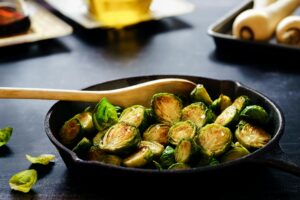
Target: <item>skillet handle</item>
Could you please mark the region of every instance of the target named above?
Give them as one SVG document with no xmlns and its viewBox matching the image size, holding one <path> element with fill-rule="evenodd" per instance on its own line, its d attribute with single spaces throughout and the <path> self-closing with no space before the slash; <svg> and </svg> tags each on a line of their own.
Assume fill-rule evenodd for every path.
<svg viewBox="0 0 300 200">
<path fill-rule="evenodd" d="M 264 154 L 261 156 L 250 160 L 250 162 L 267 166 L 278 169 L 280 170 L 300 177 L 300 164 L 296 164 L 300 162 L 300 155 L 298 155 L 288 154 L 283 151 L 279 145 L 276 145 L 272 151 L 268 151 L 268 153 Z"/>
</svg>

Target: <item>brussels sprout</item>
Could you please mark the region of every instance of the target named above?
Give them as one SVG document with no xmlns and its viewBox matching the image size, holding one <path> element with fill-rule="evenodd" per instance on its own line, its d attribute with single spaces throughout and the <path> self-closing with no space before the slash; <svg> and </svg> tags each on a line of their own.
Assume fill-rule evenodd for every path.
<svg viewBox="0 0 300 200">
<path fill-rule="evenodd" d="M 159 157 L 162 153 L 164 150 L 164 146 L 159 143 L 158 143 L 154 141 L 150 142 L 151 141 L 141 141 L 138 147 L 140 148 L 144 147 L 148 147 L 153 153 L 155 158 L 156 157 Z"/>
<path fill-rule="evenodd" d="M 11 189 L 25 193 L 29 192 L 37 180 L 37 171 L 33 169 L 28 169 L 30 170 L 25 170 L 17 173 L 10 178 L 9 180 L 9 184 L 11 188 Z"/>
<path fill-rule="evenodd" d="M 93 122 L 92 113 L 90 112 L 85 111 L 83 112 L 78 114 L 73 117 L 76 118 L 79 120 L 81 127 L 81 131 L 82 131 L 87 134 L 95 131 Z"/>
<path fill-rule="evenodd" d="M 168 142 L 168 134 L 170 127 L 169 125 L 163 124 L 152 124 L 143 134 L 143 140 L 148 141 L 154 141 L 159 143 L 163 145 L 164 146 L 166 146 Z"/>
<path fill-rule="evenodd" d="M 125 109 L 122 113 L 119 119 L 119 122 L 124 122 L 128 124 L 136 127 L 140 129 L 140 131 L 143 131 L 146 127 L 148 124 L 149 118 L 148 113 L 145 107 L 140 105 L 135 105 Z"/>
<path fill-rule="evenodd" d="M 196 143 L 202 148 L 203 153 L 210 157 L 211 156 L 218 156 L 222 154 L 229 148 L 232 141 L 232 134 L 229 128 L 227 128 L 218 124 L 209 124 L 199 130 L 201 131 L 200 132 L 195 139 Z"/>
<path fill-rule="evenodd" d="M 227 152 L 221 157 L 221 162 L 225 162 L 234 160 L 242 157 L 246 155 L 250 154 L 250 152 L 238 142 L 237 142 L 232 146 L 234 147 Z"/>
<path fill-rule="evenodd" d="M 13 131 L 13 128 L 11 127 L 5 127 L 7 128 L 0 129 L 0 147 L 4 145 L 9 141 Z"/>
<path fill-rule="evenodd" d="M 120 166 L 122 163 L 122 158 L 121 158 L 118 156 L 110 154 L 106 154 L 101 158 L 100 162 L 113 165 Z"/>
<path fill-rule="evenodd" d="M 198 167 L 207 166 L 213 166 L 219 164 L 219 162 L 216 158 L 205 155 L 203 155 L 200 159 L 197 165 Z"/>
<path fill-rule="evenodd" d="M 60 141 L 65 145 L 70 145 L 74 143 L 75 143 L 83 137 L 81 133 L 81 125 L 78 119 L 74 118 L 72 118 L 64 123 L 64 124 L 60 130 L 59 135 Z"/>
<path fill-rule="evenodd" d="M 139 143 L 141 139 L 139 131 L 136 127 L 130 125 L 122 122 L 121 122 L 112 126 L 105 134 L 102 139 L 100 143 L 100 148 L 108 152 L 115 153 L 129 153 L 132 149 L 136 148 Z"/>
<path fill-rule="evenodd" d="M 140 148 L 133 154 L 123 160 L 123 162 L 124 166 L 129 167 L 140 167 L 144 166 L 152 161 L 153 157 L 153 153 L 149 148 L 145 146 L 145 147 Z"/>
<path fill-rule="evenodd" d="M 235 135 L 239 143 L 241 144 L 248 149 L 255 148 L 260 148 L 264 146 L 270 141 L 271 137 L 266 131 L 259 127 L 242 120 L 238 125 L 238 127 L 235 132 Z"/>
<path fill-rule="evenodd" d="M 182 106 L 182 102 L 178 97 L 173 94 L 167 93 L 159 93 L 154 95 L 153 96 L 151 102 L 151 106 L 155 116 L 157 120 L 158 121 L 165 124 L 171 125 L 179 121 L 180 121 L 181 115 Z"/>
<path fill-rule="evenodd" d="M 204 103 L 200 102 L 196 102 L 185 107 L 182 111 L 182 116 L 181 118 L 183 121 L 188 120 L 194 122 L 198 129 L 199 128 L 200 128 L 205 125 L 205 124 L 210 122 L 213 121 L 214 115 L 206 106 Z"/>
<path fill-rule="evenodd" d="M 190 167 L 190 166 L 184 163 L 176 163 L 172 164 L 172 165 L 168 167 L 168 170 L 178 170 L 189 169 Z"/>
<path fill-rule="evenodd" d="M 159 159 L 159 162 L 164 169 L 166 169 L 171 165 L 175 163 L 175 158 L 174 153 L 175 155 L 175 151 L 171 146 L 167 146 L 163 152 Z"/>
<path fill-rule="evenodd" d="M 100 131 L 104 130 L 117 123 L 118 121 L 118 114 L 115 106 L 110 103 L 106 98 L 102 98 L 98 104 L 96 106 L 93 115 L 93 121 L 95 126 L 98 131 Z"/>
<path fill-rule="evenodd" d="M 176 147 L 175 150 L 175 158 L 176 162 L 181 163 L 191 163 L 196 160 L 199 154 L 199 148 L 193 139 L 182 139 Z"/>
<path fill-rule="evenodd" d="M 190 95 L 190 99 L 191 98 L 193 102 L 202 102 L 206 104 L 207 105 L 211 105 L 212 103 L 211 97 L 210 96 L 204 86 L 205 85 L 199 84 L 197 84 L 197 85 L 193 90 Z"/>
<path fill-rule="evenodd" d="M 231 99 L 230 97 L 223 94 L 222 94 L 215 100 L 214 100 L 211 106 L 211 109 L 215 111 L 216 112 L 221 112 L 231 105 L 232 103 Z"/>
<path fill-rule="evenodd" d="M 219 124 L 223 126 L 230 126 L 234 124 L 235 124 L 238 119 L 239 115 L 239 113 L 238 109 L 234 106 L 229 106 L 218 116 L 217 117 L 214 123 Z"/>
<path fill-rule="evenodd" d="M 38 164 L 47 165 L 52 161 L 55 159 L 55 155 L 51 154 L 42 154 L 36 157 L 34 157 L 30 155 L 26 154 L 26 156 L 27 160 L 33 164 Z"/>
<path fill-rule="evenodd" d="M 89 150 L 92 145 L 91 141 L 85 137 L 81 139 L 79 143 L 78 141 L 78 144 L 71 150 L 74 152 L 80 157 L 84 157 Z"/>
<path fill-rule="evenodd" d="M 268 121 L 268 114 L 264 108 L 258 105 L 251 105 L 246 107 L 241 111 L 240 115 L 241 117 L 250 121 L 254 123 L 257 123 L 263 125 L 267 123 Z"/>
<path fill-rule="evenodd" d="M 238 110 L 239 112 L 244 109 L 244 108 L 250 104 L 250 101 L 249 97 L 248 97 L 244 95 L 237 97 L 232 104 L 232 106 L 235 106 Z"/>
<path fill-rule="evenodd" d="M 105 151 L 99 148 L 99 146 L 91 146 L 91 147 L 87 153 L 86 158 L 87 160 L 94 161 L 101 161 L 106 153 Z"/>
<path fill-rule="evenodd" d="M 188 120 L 189 121 L 183 121 L 175 123 L 170 129 L 168 135 L 168 140 L 171 144 L 176 145 L 183 139 L 186 138 L 193 138 L 196 134 L 196 126 L 193 122 Z"/>
<path fill-rule="evenodd" d="M 97 146 L 101 143 L 100 142 L 107 131 L 108 130 L 102 130 L 104 131 L 100 131 L 93 137 L 92 141 L 93 139 L 93 145 Z"/>
</svg>

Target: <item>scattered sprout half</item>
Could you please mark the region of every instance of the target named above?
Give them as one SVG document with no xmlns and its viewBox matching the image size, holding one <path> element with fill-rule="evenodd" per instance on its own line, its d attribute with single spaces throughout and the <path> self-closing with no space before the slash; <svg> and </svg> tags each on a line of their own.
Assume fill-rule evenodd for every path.
<svg viewBox="0 0 300 200">
<path fill-rule="evenodd" d="M 13 128 L 11 127 L 5 127 L 7 128 L 0 129 L 0 147 L 4 145 L 10 140 L 13 130 Z"/>
<path fill-rule="evenodd" d="M 10 178 L 9 180 L 9 184 L 11 188 L 11 189 L 25 193 L 29 192 L 37 180 L 37 171 L 33 169 L 28 169 L 30 170 L 25 170 L 17 173 Z"/>
<path fill-rule="evenodd" d="M 51 154 L 42 154 L 38 156 L 34 157 L 30 155 L 26 154 L 26 159 L 33 164 L 36 164 L 47 165 L 55 159 L 55 155 Z"/>
</svg>

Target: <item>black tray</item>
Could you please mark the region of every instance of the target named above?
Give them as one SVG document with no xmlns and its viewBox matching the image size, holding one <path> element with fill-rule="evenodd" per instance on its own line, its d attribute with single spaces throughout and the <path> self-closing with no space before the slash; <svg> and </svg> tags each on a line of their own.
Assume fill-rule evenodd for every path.
<svg viewBox="0 0 300 200">
<path fill-rule="evenodd" d="M 262 57 L 266 55 L 279 56 L 287 56 L 296 58 L 300 59 L 299 52 L 300 54 L 300 47 L 290 45 L 278 44 L 274 38 L 267 42 L 248 41 L 235 38 L 232 34 L 232 25 L 236 17 L 242 12 L 253 7 L 253 0 L 247 0 L 219 20 L 208 28 L 208 34 L 213 38 L 217 48 L 217 50 L 223 54 L 230 54 L 235 53 L 242 54 L 246 53 L 251 56 L 254 55 Z"/>
</svg>

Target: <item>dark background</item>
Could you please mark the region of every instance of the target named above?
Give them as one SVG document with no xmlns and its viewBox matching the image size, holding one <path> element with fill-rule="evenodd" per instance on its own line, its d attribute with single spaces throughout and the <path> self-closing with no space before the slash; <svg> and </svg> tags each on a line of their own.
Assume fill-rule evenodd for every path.
<svg viewBox="0 0 300 200">
<path fill-rule="evenodd" d="M 69 89 L 79 89 L 110 80 L 135 76 L 161 74 L 195 75 L 220 79 L 230 79 L 235 80 L 263 93 L 279 105 L 284 113 L 286 120 L 285 132 L 280 143 L 282 149 L 293 157 L 300 153 L 300 136 L 298 126 L 300 115 L 299 99 L 300 65 L 296 58 L 289 56 L 289 54 L 275 55 L 270 51 L 258 55 L 245 49 L 231 54 L 230 48 L 225 51 L 217 51 L 213 40 L 207 34 L 208 26 L 240 4 L 240 0 L 201 1 L 191 0 L 196 6 L 195 12 L 186 15 L 145 23 L 124 30 L 120 33 L 110 30 L 86 30 L 69 20 L 62 18 L 74 27 L 74 33 L 66 37 L 36 43 L 0 48 L 0 87 L 27 87 Z M 162 179 L 159 186 L 151 183 L 147 184 L 128 180 L 128 184 L 116 184 L 118 180 L 86 180 L 72 176 L 67 169 L 58 153 L 47 137 L 44 131 L 44 117 L 55 101 L 31 100 L 2 100 L 0 102 L 0 127 L 10 126 L 14 128 L 13 136 L 8 144 L 0 149 L 0 199 L 100 199 L 123 198 L 173 198 L 177 197 L 202 199 L 206 196 L 212 199 L 300 199 L 300 179 L 292 175 L 268 168 L 252 167 L 248 169 L 236 169 L 237 174 L 222 175 L 206 179 L 197 176 L 194 180 L 174 180 Z M 30 164 L 25 158 L 25 154 L 38 155 L 43 153 L 51 153 L 56 155 L 57 159 L 54 165 L 42 169 L 40 178 L 30 193 L 26 194 L 11 191 L 7 181 L 15 173 L 29 168 Z M 300 163 L 300 159 L 294 161 Z"/>
</svg>

